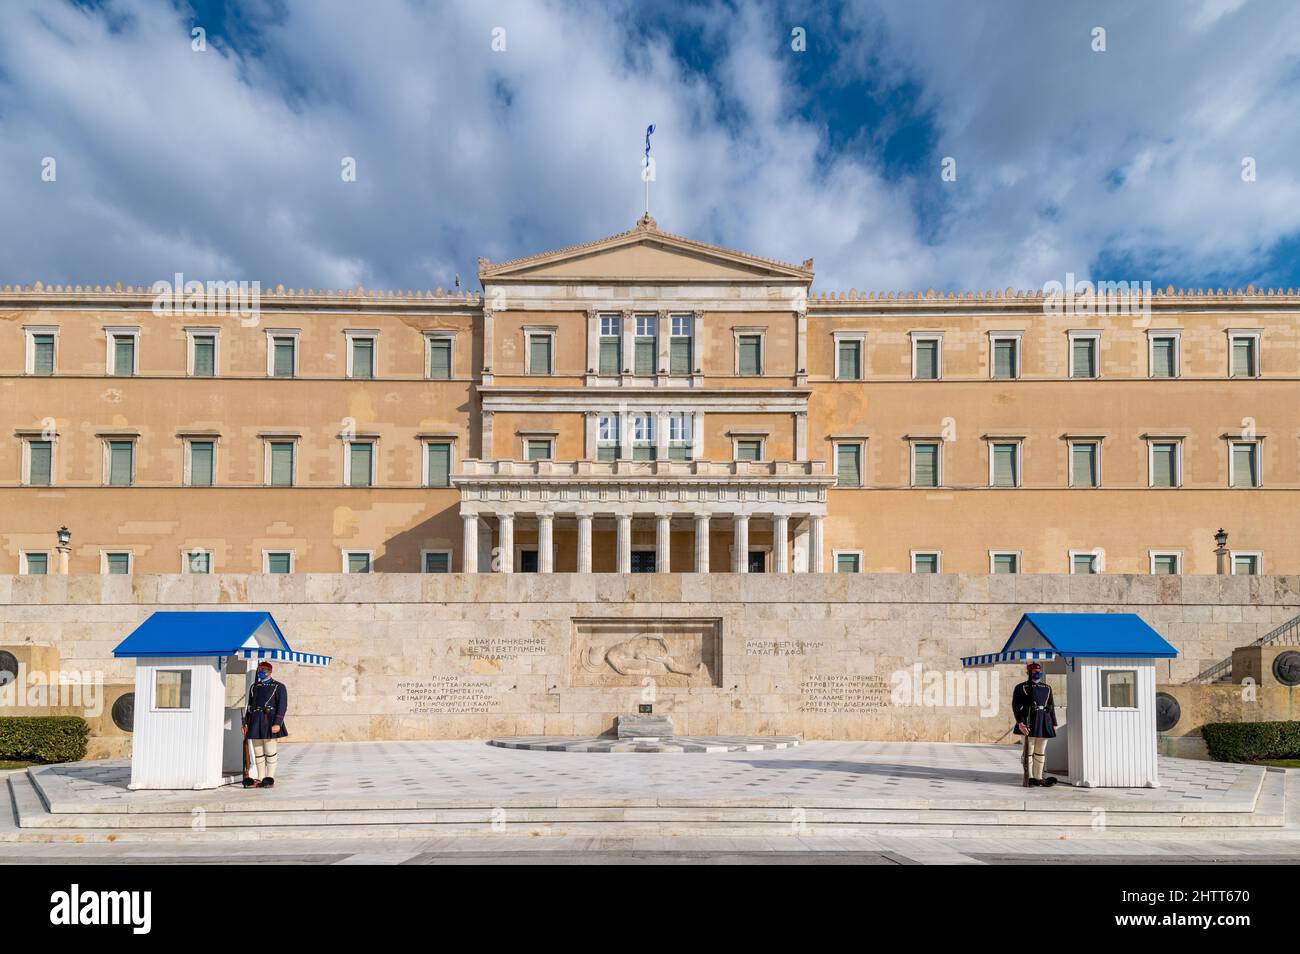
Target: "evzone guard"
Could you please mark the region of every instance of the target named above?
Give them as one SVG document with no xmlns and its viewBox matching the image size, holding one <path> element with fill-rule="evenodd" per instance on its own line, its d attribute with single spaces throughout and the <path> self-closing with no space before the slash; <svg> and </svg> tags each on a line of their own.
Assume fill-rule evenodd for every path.
<svg viewBox="0 0 1300 954">
<path fill-rule="evenodd" d="M 286 686 L 272 678 L 272 665 L 264 660 L 258 665 L 254 682 L 249 691 L 248 702 L 243 721 L 243 732 L 245 736 L 245 760 L 256 763 L 258 778 L 244 777 L 244 787 L 273 787 L 276 773 L 278 741 L 288 735 L 283 721 L 288 707 Z M 252 747 L 251 759 L 248 751 Z"/>
<path fill-rule="evenodd" d="M 1041 665 L 1035 661 L 1027 664 L 1027 680 L 1014 687 L 1011 702 L 1013 715 L 1016 721 L 1015 733 L 1024 737 L 1025 785 L 1032 787 L 1053 786 L 1058 781 L 1054 776 L 1044 776 L 1048 740 L 1056 737 L 1057 721 L 1051 687 L 1045 682 Z"/>
</svg>

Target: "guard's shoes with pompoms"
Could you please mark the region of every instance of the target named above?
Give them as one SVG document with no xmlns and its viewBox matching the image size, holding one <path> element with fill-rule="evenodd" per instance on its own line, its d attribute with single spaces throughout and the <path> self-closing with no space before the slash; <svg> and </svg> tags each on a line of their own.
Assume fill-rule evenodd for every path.
<svg viewBox="0 0 1300 954">
<path fill-rule="evenodd" d="M 1030 778 L 1028 783 L 1030 787 L 1041 787 L 1045 784 L 1043 781 L 1035 778 Z"/>
<path fill-rule="evenodd" d="M 274 777 L 268 777 L 261 782 L 260 787 L 269 788 L 274 786 Z"/>
<path fill-rule="evenodd" d="M 243 787 L 248 788 L 257 787 L 259 783 L 257 780 L 250 778 L 243 778 Z"/>
<path fill-rule="evenodd" d="M 1055 785 L 1058 783 L 1058 779 L 1052 776 L 1048 776 L 1040 783 L 1045 787 L 1050 787 Z"/>
</svg>

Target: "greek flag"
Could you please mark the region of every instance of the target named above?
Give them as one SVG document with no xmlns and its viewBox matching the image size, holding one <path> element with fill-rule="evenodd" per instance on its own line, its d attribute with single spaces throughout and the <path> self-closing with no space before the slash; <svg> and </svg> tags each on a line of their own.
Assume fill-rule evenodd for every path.
<svg viewBox="0 0 1300 954">
<path fill-rule="evenodd" d="M 654 124 L 649 124 L 645 134 L 645 152 L 644 150 L 645 161 L 648 165 L 651 149 L 650 137 L 654 133 L 656 128 Z"/>
</svg>

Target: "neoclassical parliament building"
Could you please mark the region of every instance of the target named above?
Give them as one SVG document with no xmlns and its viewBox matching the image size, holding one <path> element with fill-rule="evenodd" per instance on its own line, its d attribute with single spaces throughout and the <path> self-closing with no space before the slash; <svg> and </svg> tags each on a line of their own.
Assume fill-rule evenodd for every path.
<svg viewBox="0 0 1300 954">
<path fill-rule="evenodd" d="M 480 260 L 481 293 L 264 288 L 254 314 L 159 306 L 153 287 L 21 284 L 0 289 L 1 496 L 0 573 L 672 572 L 1113 573 L 1300 573 L 1300 297 L 1294 289 L 1160 290 L 1129 314 L 1103 296 L 1083 310 L 1037 291 L 881 293 L 814 290 L 813 262 L 786 264 L 668 234 L 647 215 L 632 229 L 598 241 L 496 264 Z"/>
</svg>

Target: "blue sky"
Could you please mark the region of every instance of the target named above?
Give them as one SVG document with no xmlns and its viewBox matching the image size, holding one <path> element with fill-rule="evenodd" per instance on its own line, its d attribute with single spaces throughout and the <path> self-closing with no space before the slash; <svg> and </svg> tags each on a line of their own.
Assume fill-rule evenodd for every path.
<svg viewBox="0 0 1300 954">
<path fill-rule="evenodd" d="M 4 213 L 0 282 L 149 282 L 175 274 L 306 287 L 433 288 L 461 279 L 474 288 L 477 257 L 503 260 L 626 230 L 641 212 L 640 152 L 645 124 L 657 123 L 652 211 L 665 230 L 791 262 L 814 256 L 819 290 L 1021 289 L 1076 278 L 1147 280 L 1158 286 L 1300 285 L 1300 5 L 1286 0 L 1175 0 L 1141 3 L 1037 0 L 822 3 L 521 3 L 306 0 L 110 0 L 74 3 L 9 0 L 0 37 L 0 203 Z M 192 49 L 193 28 L 206 31 L 207 49 Z M 345 159 L 356 160 L 356 181 L 340 176 Z M 955 182 L 941 177 L 945 159 L 956 165 Z M 40 175 L 53 158 L 55 181 Z"/>
</svg>

